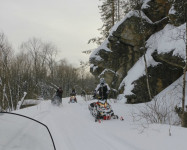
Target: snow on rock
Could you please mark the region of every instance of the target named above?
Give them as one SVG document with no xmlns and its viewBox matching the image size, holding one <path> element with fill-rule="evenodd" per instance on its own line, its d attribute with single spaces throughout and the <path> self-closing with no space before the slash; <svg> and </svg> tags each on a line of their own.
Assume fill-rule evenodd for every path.
<svg viewBox="0 0 187 150">
<path fill-rule="evenodd" d="M 176 9 L 175 11 L 173 4 L 169 11 L 169 15 L 170 14 L 172 15 L 176 13 Z"/>
<path fill-rule="evenodd" d="M 93 73 L 94 72 L 97 70 L 98 66 L 93 64 L 91 64 L 90 66 L 90 70 L 91 68 Z"/>
<path fill-rule="evenodd" d="M 117 73 L 110 69 L 104 69 L 98 77 L 99 78 L 107 72 L 112 72 L 112 73 L 117 75 Z"/>
<path fill-rule="evenodd" d="M 124 91 L 124 96 L 126 95 L 130 95 L 134 93 L 130 92 L 133 90 L 134 86 L 133 81 L 137 80 L 138 79 L 142 76 L 145 75 L 145 66 L 144 57 L 142 56 L 135 64 L 128 72 L 126 77 L 124 78 L 119 87 L 120 90 L 123 87 L 121 86 L 125 86 Z M 153 51 L 152 52 L 151 50 L 146 52 L 145 56 L 147 60 L 147 64 L 148 68 L 150 66 L 155 66 L 160 63 L 155 62 L 151 55 Z"/>
<path fill-rule="evenodd" d="M 142 5 L 141 9 L 145 9 L 149 7 L 150 7 L 147 3 L 151 0 L 144 0 L 143 4 Z"/>
<path fill-rule="evenodd" d="M 176 27 L 172 25 L 168 24 L 169 25 L 166 25 L 164 29 L 152 35 L 147 41 L 146 47 L 148 48 L 148 52 L 149 51 L 157 50 L 158 54 L 163 53 L 168 53 L 172 51 L 174 56 L 178 56 L 184 59 L 185 59 L 185 48 L 186 30 L 185 24 L 184 24 L 178 27 Z"/>
<path fill-rule="evenodd" d="M 186 35 L 185 30 L 185 24 L 182 25 L 178 27 L 168 24 L 164 29 L 152 35 L 147 41 L 146 48 L 147 46 L 147 51 L 145 55 L 147 60 L 147 63 L 148 67 L 151 66 L 155 66 L 160 63 L 155 62 L 151 55 L 156 49 L 158 53 L 159 54 L 164 53 L 168 53 L 172 51 L 174 56 L 178 56 L 184 59 L 185 59 L 185 42 L 184 42 L 186 38 L 185 35 Z M 143 55 L 128 72 L 126 77 L 124 78 L 119 87 L 120 90 L 123 87 L 121 86 L 125 86 L 124 95 L 129 95 L 134 94 L 130 91 L 132 91 L 134 87 L 133 81 L 137 80 L 138 79 L 142 76 L 145 75 L 145 65 Z"/>
<path fill-rule="evenodd" d="M 124 18 L 114 25 L 110 31 L 109 37 L 111 35 L 112 35 L 113 32 L 116 31 L 119 26 L 120 25 L 127 19 L 133 16 L 140 17 L 141 17 L 147 21 L 148 23 L 152 24 L 152 21 L 145 15 L 143 11 L 139 11 L 135 10 L 133 11 L 131 11 L 127 14 L 126 14 Z M 111 51 L 108 47 L 109 46 L 107 46 L 109 42 L 108 39 L 108 38 L 100 45 L 102 46 L 100 46 L 91 53 L 90 58 L 91 59 L 95 59 L 97 61 L 102 61 L 103 59 L 98 55 L 100 50 L 104 50 L 108 52 L 112 52 Z"/>
<path fill-rule="evenodd" d="M 97 61 L 102 61 L 103 59 L 98 55 L 100 50 L 104 50 L 108 52 L 112 52 L 111 51 L 108 47 L 107 45 L 109 42 L 107 38 L 101 45 L 102 46 L 100 46 L 91 53 L 90 58 L 91 59 L 95 59 Z"/>
<path fill-rule="evenodd" d="M 99 66 L 94 66 L 93 68 L 93 72 L 95 72 L 95 71 L 98 67 Z"/>
<path fill-rule="evenodd" d="M 143 17 L 141 18 L 145 19 L 148 23 L 152 24 L 153 22 L 145 15 L 143 11 L 134 10 L 132 11 L 131 11 L 125 15 L 125 17 L 114 25 L 111 30 L 110 33 L 111 36 L 112 34 L 112 33 L 118 29 L 119 25 L 120 25 L 124 22 L 126 22 L 124 21 L 133 16 L 139 17 Z"/>
</svg>

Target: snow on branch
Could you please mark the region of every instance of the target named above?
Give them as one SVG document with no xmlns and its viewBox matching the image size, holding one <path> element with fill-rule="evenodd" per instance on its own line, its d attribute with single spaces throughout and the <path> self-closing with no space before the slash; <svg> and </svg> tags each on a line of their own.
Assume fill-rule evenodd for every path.
<svg viewBox="0 0 187 150">
<path fill-rule="evenodd" d="M 24 96 L 20 99 L 22 100 L 18 102 L 17 106 L 17 110 L 19 110 L 21 107 L 24 101 L 24 99 L 27 94 L 27 92 L 24 92 Z"/>
</svg>

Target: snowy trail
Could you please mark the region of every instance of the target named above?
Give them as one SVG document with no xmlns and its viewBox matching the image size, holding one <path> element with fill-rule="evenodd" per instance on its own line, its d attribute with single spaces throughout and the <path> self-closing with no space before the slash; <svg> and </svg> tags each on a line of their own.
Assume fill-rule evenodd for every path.
<svg viewBox="0 0 187 150">
<path fill-rule="evenodd" d="M 57 150 L 121 150 L 150 150 L 150 146 L 152 150 L 168 150 L 177 149 L 179 143 L 175 144 L 173 141 L 177 139 L 182 134 L 187 134 L 187 131 L 181 130 L 181 128 L 173 127 L 172 131 L 176 130 L 179 136 L 173 137 L 168 137 L 168 126 L 166 125 L 161 127 L 158 125 L 154 125 L 145 132 L 140 134 L 135 125 L 133 125 L 132 119 L 130 116 L 131 105 L 122 105 L 119 103 L 112 103 L 113 111 L 118 115 L 124 117 L 125 121 L 115 120 L 110 120 L 102 121 L 101 123 L 95 122 L 88 109 L 88 104 L 93 101 L 85 102 L 81 97 L 77 96 L 78 103 L 68 104 L 69 98 L 63 98 L 63 106 L 61 107 L 52 106 L 50 101 L 46 101 L 36 106 L 16 111 L 16 113 L 20 113 L 34 118 L 42 122 L 48 126 L 51 132 L 54 139 Z M 183 143 L 180 150 L 185 150 L 185 146 Z M 184 138 L 180 143 L 186 139 Z M 165 147 L 162 146 L 165 145 Z"/>
<path fill-rule="evenodd" d="M 59 108 L 54 108 L 57 110 L 52 110 L 50 114 L 44 118 L 43 117 L 43 122 L 47 124 L 52 130 L 52 132 L 55 135 L 54 140 L 55 140 L 57 145 L 57 149 L 77 150 L 88 149 L 93 150 L 97 149 L 108 150 L 120 150 L 122 146 L 123 147 L 129 149 L 129 150 L 134 149 L 133 146 L 126 145 L 128 144 L 122 144 L 124 143 L 120 141 L 118 142 L 112 138 L 110 138 L 111 134 L 106 134 L 107 132 L 111 132 L 109 127 L 107 130 L 104 130 L 102 123 L 101 124 L 97 123 L 94 122 L 94 119 L 90 114 L 88 110 L 88 103 L 82 101 L 80 97 L 79 96 L 79 100 L 78 104 L 67 104 L 67 99 L 65 103 L 64 101 L 63 107 Z M 116 122 L 120 122 L 117 119 Z M 114 128 L 112 132 L 115 132 Z"/>
<path fill-rule="evenodd" d="M 46 124 L 49 128 L 52 133 L 57 149 L 62 150 L 60 149 L 67 150 L 79 150 L 88 149 L 93 150 L 97 149 L 108 150 L 120 150 L 121 147 L 126 148 L 130 150 L 138 150 L 131 144 L 127 144 L 127 142 L 119 140 L 114 140 L 117 138 L 121 139 L 118 132 L 120 127 L 113 127 L 114 124 L 122 123 L 118 120 L 105 121 L 112 123 L 106 128 L 104 127 L 106 123 L 103 121 L 102 123 L 95 123 L 93 118 L 90 114 L 88 108 L 88 103 L 84 101 L 81 97 L 78 97 L 78 103 L 68 104 L 69 98 L 63 99 L 63 106 L 61 107 L 51 106 L 50 100 L 36 107 L 31 111 L 35 113 L 29 113 L 29 108 L 26 109 L 25 113 L 22 113 L 22 109 L 16 113 L 21 113 L 25 115 L 32 117 Z"/>
</svg>

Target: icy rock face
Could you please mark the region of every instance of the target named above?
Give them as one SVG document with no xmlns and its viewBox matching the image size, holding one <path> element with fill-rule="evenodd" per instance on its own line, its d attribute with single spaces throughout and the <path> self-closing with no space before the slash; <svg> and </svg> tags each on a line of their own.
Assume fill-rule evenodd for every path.
<svg viewBox="0 0 187 150">
<path fill-rule="evenodd" d="M 139 25 L 140 19 L 138 16 L 139 11 L 132 11 L 125 17 L 123 22 L 116 28 L 104 43 L 92 53 L 90 59 L 90 63 L 95 65 L 90 66 L 90 72 L 97 77 L 102 73 L 105 68 L 112 70 L 115 73 L 112 75 L 107 72 L 103 74 L 99 77 L 104 77 L 108 82 L 108 83 L 112 88 L 117 89 L 118 89 L 120 83 L 126 74 L 127 72 L 135 63 L 143 53 L 144 52 L 140 50 L 142 43 L 143 38 L 141 34 L 140 33 L 139 35 L 140 31 Z M 141 14 L 143 16 L 143 20 L 145 23 L 145 38 L 147 39 L 151 34 L 155 32 L 155 28 L 152 26 L 154 26 L 151 21 L 148 19 L 142 11 Z M 93 69 L 96 68 L 92 66 L 97 66 L 97 69 Z M 118 74 L 117 80 L 116 78 L 116 74 Z"/>
<path fill-rule="evenodd" d="M 139 15 L 139 12 L 137 11 L 135 11 L 131 13 L 134 13 L 131 17 L 126 19 L 123 23 L 119 25 L 117 29 L 112 34 L 109 38 L 109 41 L 112 42 L 117 40 L 118 41 L 122 42 L 123 44 L 130 45 L 134 47 L 140 47 L 142 43 L 143 37 L 140 33 L 141 33 L 140 23 L 141 21 L 140 17 L 136 15 Z M 153 33 L 154 33 L 155 28 L 154 30 L 153 26 L 154 26 L 151 21 L 145 18 L 141 19 L 144 21 L 145 34 L 144 35 L 146 39 Z M 142 11 L 142 16 L 144 15 L 145 17 L 145 15 Z"/>
<path fill-rule="evenodd" d="M 128 74 L 128 73 L 143 55 L 144 52 L 142 48 L 143 44 L 144 37 L 146 41 L 155 33 L 161 30 L 168 24 L 168 20 L 167 16 L 171 6 L 170 5 L 167 0 L 147 0 L 145 4 L 142 5 L 142 11 L 137 11 L 137 10 L 129 12 L 122 20 L 113 27 L 111 31 L 109 36 L 104 43 L 93 52 L 90 57 L 90 63 L 93 65 L 90 68 L 90 72 L 94 75 L 99 78 L 103 76 L 110 87 L 116 90 L 120 93 L 125 93 L 124 91 L 128 87 L 121 83 Z M 150 78 L 150 85 L 153 96 L 157 94 L 169 85 L 174 81 L 179 78 L 182 73 L 182 67 L 184 63 L 182 59 L 169 53 L 162 54 L 162 53 L 157 54 L 156 49 L 152 56 L 155 62 L 159 64 L 155 66 L 149 66 L 148 70 Z M 127 103 L 137 103 L 149 101 L 149 97 L 147 91 L 146 80 L 145 75 L 142 74 L 142 76 L 133 81 L 134 86 L 131 92 L 123 95 L 127 98 Z M 141 33 L 140 24 L 141 21 L 140 16 L 144 22 L 144 26 L 145 32 L 143 37 Z M 105 71 L 106 69 L 111 71 Z"/>
</svg>

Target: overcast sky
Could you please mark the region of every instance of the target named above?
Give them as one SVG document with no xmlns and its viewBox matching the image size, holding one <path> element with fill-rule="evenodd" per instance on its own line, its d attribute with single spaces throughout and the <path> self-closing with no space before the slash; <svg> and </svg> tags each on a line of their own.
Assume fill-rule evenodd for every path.
<svg viewBox="0 0 187 150">
<path fill-rule="evenodd" d="M 102 23 L 100 17 L 98 6 L 100 0 L 0 0 L 0 32 L 3 32 L 7 36 L 9 41 L 12 45 L 14 49 L 18 49 L 19 45 L 23 42 L 28 41 L 28 39 L 34 37 L 39 38 L 43 41 L 50 42 L 54 43 L 57 47 L 59 51 L 58 60 L 65 58 L 71 63 L 78 66 L 80 60 L 88 61 L 88 56 L 81 53 L 84 50 L 96 48 L 96 45 L 88 45 L 87 43 L 89 39 L 100 35 L 97 29 L 101 27 Z"/>
</svg>

